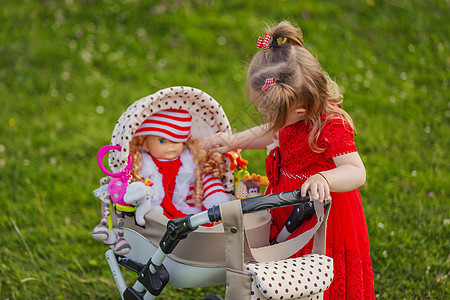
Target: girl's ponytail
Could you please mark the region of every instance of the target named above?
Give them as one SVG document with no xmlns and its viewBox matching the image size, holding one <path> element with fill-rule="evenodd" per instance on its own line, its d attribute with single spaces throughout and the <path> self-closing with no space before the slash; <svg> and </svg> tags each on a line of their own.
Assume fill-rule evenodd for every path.
<svg viewBox="0 0 450 300">
<path fill-rule="evenodd" d="M 301 31 L 299 28 L 295 28 L 289 21 L 283 21 L 271 28 L 269 28 L 269 32 L 273 39 L 273 41 L 277 41 L 282 44 L 286 43 L 287 44 L 300 46 L 304 48 L 304 44 Z"/>
</svg>

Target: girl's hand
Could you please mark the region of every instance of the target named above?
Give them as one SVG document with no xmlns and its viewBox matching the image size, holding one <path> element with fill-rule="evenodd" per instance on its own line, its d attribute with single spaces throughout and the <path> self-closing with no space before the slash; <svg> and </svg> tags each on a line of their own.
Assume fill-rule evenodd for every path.
<svg viewBox="0 0 450 300">
<path fill-rule="evenodd" d="M 200 147 L 206 150 L 222 153 L 225 153 L 233 150 L 237 148 L 236 145 L 236 138 L 233 134 L 229 133 L 220 132 L 215 134 L 214 134 L 207 137 L 200 142 Z"/>
<path fill-rule="evenodd" d="M 309 190 L 311 194 L 312 200 L 319 200 L 319 202 L 330 199 L 330 188 L 328 183 L 324 176 L 318 173 L 308 178 L 304 183 L 301 188 L 301 193 L 302 197 L 306 196 L 308 190 Z"/>
<path fill-rule="evenodd" d="M 204 149 L 221 153 L 226 153 L 236 149 L 265 149 L 269 144 L 273 143 L 273 138 L 276 136 L 267 132 L 268 128 L 269 128 L 267 124 L 263 124 L 246 130 L 241 132 L 233 133 L 235 134 L 220 132 L 207 137 L 200 142 L 200 146 Z"/>
</svg>

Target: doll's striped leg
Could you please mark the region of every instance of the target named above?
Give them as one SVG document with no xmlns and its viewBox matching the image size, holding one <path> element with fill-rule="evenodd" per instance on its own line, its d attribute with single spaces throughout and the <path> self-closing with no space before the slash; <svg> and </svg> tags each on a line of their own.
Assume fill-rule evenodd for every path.
<svg viewBox="0 0 450 300">
<path fill-rule="evenodd" d="M 124 225 L 123 218 L 123 212 L 116 209 L 116 213 L 118 218 L 118 237 L 115 243 L 114 248 L 114 252 L 119 255 L 123 255 L 129 253 L 131 249 L 131 247 L 124 237 L 124 233 L 123 226 Z"/>
<path fill-rule="evenodd" d="M 108 217 L 110 214 L 110 199 L 106 198 L 108 199 L 105 199 L 105 204 L 104 208 L 103 217 L 101 220 L 100 224 L 96 226 L 93 230 L 91 234 L 92 234 L 93 238 L 99 241 L 104 241 L 108 239 L 109 234 L 108 221 Z"/>
</svg>

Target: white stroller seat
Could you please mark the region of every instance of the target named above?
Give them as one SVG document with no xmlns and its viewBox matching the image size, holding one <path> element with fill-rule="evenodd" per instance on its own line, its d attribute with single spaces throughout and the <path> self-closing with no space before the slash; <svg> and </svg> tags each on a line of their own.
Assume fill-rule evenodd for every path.
<svg viewBox="0 0 450 300">
<path fill-rule="evenodd" d="M 211 227 L 206 227 L 202 226 L 188 235 L 186 239 L 181 240 L 169 257 L 178 262 L 199 266 L 204 266 L 209 267 L 226 265 L 225 256 L 225 246 L 224 229 L 222 223 Z M 271 215 L 266 211 L 248 214 L 244 219 L 244 224 L 249 238 L 249 242 L 254 249 L 268 245 L 271 220 Z M 157 246 L 166 230 L 169 219 L 157 212 L 151 210 L 145 217 L 146 223 L 145 228 L 136 225 L 133 218 L 126 217 L 124 227 L 128 228 L 140 234 L 148 240 L 153 245 Z"/>
<path fill-rule="evenodd" d="M 170 274 L 169 286 L 186 288 L 222 285 L 226 282 L 225 272 L 226 268 L 225 241 L 224 229 L 222 223 L 212 227 L 200 227 L 196 230 L 188 235 L 186 239 L 181 240 L 177 246 L 164 262 L 164 264 Z M 142 264 L 146 264 L 155 252 L 162 237 L 166 230 L 167 223 L 169 219 L 159 213 L 152 210 L 145 216 L 146 222 L 145 228 L 135 224 L 134 218 L 126 217 L 124 224 L 124 234 L 126 239 L 132 246 L 131 252 L 126 255 L 126 257 Z M 258 248 L 268 245 L 271 215 L 266 211 L 247 214 L 244 219 L 244 224 L 249 239 L 249 243 L 252 248 Z"/>
</svg>

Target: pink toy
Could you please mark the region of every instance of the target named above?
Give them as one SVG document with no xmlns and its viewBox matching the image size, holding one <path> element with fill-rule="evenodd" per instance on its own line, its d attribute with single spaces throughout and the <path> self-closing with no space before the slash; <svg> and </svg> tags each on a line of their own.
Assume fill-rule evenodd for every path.
<svg viewBox="0 0 450 300">
<path fill-rule="evenodd" d="M 92 234 L 95 240 L 103 241 L 108 244 L 114 245 L 114 252 L 119 255 L 123 255 L 129 253 L 131 247 L 124 237 L 123 228 L 123 212 L 133 212 L 137 209 L 135 206 L 128 204 L 124 201 L 124 196 L 127 190 L 131 176 L 129 173 L 132 163 L 131 155 L 128 156 L 128 164 L 120 173 L 113 173 L 105 169 L 102 161 L 107 152 L 114 150 L 122 151 L 122 146 L 116 146 L 106 145 L 99 150 L 97 154 L 97 159 L 99 167 L 104 173 L 112 178 L 109 183 L 107 189 L 107 195 L 104 199 L 105 204 L 103 217 L 100 224 L 93 229 Z M 118 220 L 118 230 L 117 235 L 112 231 L 109 230 L 108 222 L 108 218 L 110 214 L 110 199 L 113 202 Z"/>
<path fill-rule="evenodd" d="M 124 196 L 126 192 L 131 175 L 129 173 L 130 168 L 131 170 L 132 162 L 131 155 L 128 156 L 128 163 L 126 167 L 121 172 L 117 173 L 113 173 L 107 170 L 106 169 L 103 164 L 103 158 L 108 151 L 115 150 L 121 151 L 122 147 L 120 146 L 116 146 L 106 145 L 99 150 L 97 154 L 97 159 L 100 169 L 107 175 L 113 177 L 109 183 L 107 191 L 112 201 L 118 210 L 130 212 L 136 209 L 130 205 L 124 202 Z"/>
</svg>

